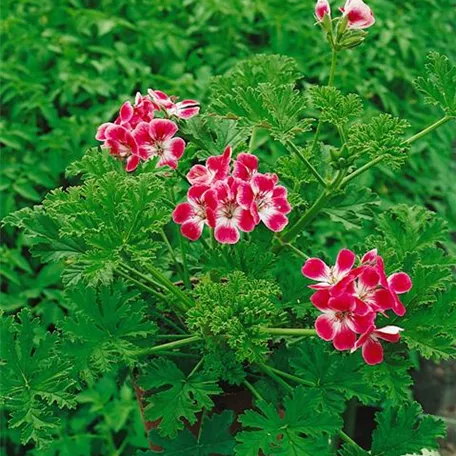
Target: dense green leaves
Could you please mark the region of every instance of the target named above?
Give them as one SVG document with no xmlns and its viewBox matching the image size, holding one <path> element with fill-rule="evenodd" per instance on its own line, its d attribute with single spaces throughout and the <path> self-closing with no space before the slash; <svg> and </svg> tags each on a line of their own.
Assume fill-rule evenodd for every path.
<svg viewBox="0 0 456 456">
<path fill-rule="evenodd" d="M 68 300 L 74 311 L 71 316 L 65 319 L 60 326 L 67 342 L 63 345 L 75 365 L 76 371 L 87 377 L 94 373 L 107 371 L 115 364 L 121 363 L 131 365 L 137 360 L 138 344 L 146 338 L 151 338 L 158 331 L 155 323 L 146 320 L 147 307 L 144 302 L 139 299 L 137 293 L 128 291 L 126 287 L 118 283 L 111 287 L 103 287 L 98 291 L 93 288 L 80 287 L 68 293 Z"/>
<path fill-rule="evenodd" d="M 233 413 L 229 411 L 225 411 L 219 415 L 215 414 L 201 422 L 201 431 L 197 439 L 187 428 L 179 434 L 177 439 L 171 440 L 162 438 L 159 433 L 153 430 L 149 434 L 150 440 L 163 449 L 158 451 L 139 452 L 137 456 L 151 456 L 154 454 L 165 454 L 168 456 L 184 456 L 188 455 L 197 456 L 213 456 L 213 454 L 231 456 L 233 453 L 233 448 L 235 443 L 234 439 L 229 430 L 233 420 Z"/>
<path fill-rule="evenodd" d="M 419 453 L 424 449 L 433 449 L 438 448 L 437 439 L 445 436 L 445 427 L 443 422 L 429 415 L 422 415 L 422 409 L 420 405 L 415 402 L 411 404 L 398 409 L 388 408 L 376 415 L 377 427 L 373 435 L 373 440 L 371 452 L 372 456 L 402 456 L 407 453 Z"/>
<path fill-rule="evenodd" d="M 245 360 L 252 362 L 262 361 L 267 350 L 268 336 L 260 327 L 272 326 L 278 321 L 282 313 L 277 300 L 280 291 L 276 284 L 263 280 L 252 280 L 240 272 L 233 272 L 219 283 L 204 280 L 195 289 L 196 305 L 188 313 L 188 323 L 191 328 L 202 335 L 216 336 L 223 348 L 233 350 L 239 363 Z"/>
<path fill-rule="evenodd" d="M 43 334 L 38 319 L 32 317 L 30 311 L 24 309 L 19 315 L 19 322 L 13 317 L 1 316 L 1 361 L 2 365 L 1 398 L 11 414 L 9 422 L 9 427 L 20 429 L 22 442 L 26 443 L 32 440 L 40 446 L 45 444 L 52 440 L 52 435 L 59 427 L 60 421 L 52 412 L 55 407 L 64 408 L 71 408 L 75 406 L 75 400 L 72 390 L 75 380 L 71 378 L 70 374 L 72 367 L 68 359 L 62 358 L 62 353 L 58 351 L 60 347 L 58 336 L 56 332 Z"/>
<path fill-rule="evenodd" d="M 212 377 L 198 373 L 187 377 L 172 361 L 161 358 L 148 364 L 143 375 L 139 379 L 140 387 L 150 391 L 151 395 L 147 397 L 148 404 L 145 410 L 145 417 L 151 421 L 159 419 L 158 432 L 160 436 L 175 438 L 178 432 L 184 428 L 183 418 L 193 425 L 197 420 L 196 414 L 203 409 L 210 411 L 214 404 L 210 396 L 220 394 L 221 390 Z"/>
<path fill-rule="evenodd" d="M 170 210 L 165 206 L 163 184 L 155 174 L 146 172 L 136 177 L 127 175 L 122 168 L 107 172 L 107 168 L 113 167 L 101 151 L 93 150 L 79 164 L 72 167 L 72 172 L 82 171 L 87 178 L 81 186 L 71 187 L 66 190 L 58 189 L 53 191 L 46 197 L 41 206 L 37 206 L 33 209 L 26 208 L 8 217 L 7 222 L 24 230 L 32 247 L 32 251 L 46 262 L 65 260 L 64 281 L 69 285 L 74 285 L 81 281 L 93 284 L 110 282 L 113 278 L 113 272 L 123 257 L 127 256 L 141 262 L 148 260 L 153 257 L 157 244 L 151 238 L 154 233 L 158 233 L 169 217 Z"/>
<path fill-rule="evenodd" d="M 417 89 L 424 93 L 426 102 L 440 107 L 448 116 L 456 116 L 456 67 L 447 57 L 436 52 L 431 52 L 428 57 L 428 62 L 426 65 L 426 77 L 419 77 L 415 82 Z"/>
<path fill-rule="evenodd" d="M 243 431 L 236 437 L 239 443 L 235 449 L 237 456 L 257 456 L 260 450 L 269 455 L 312 456 L 316 454 L 323 455 L 331 454 L 328 443 L 328 437 L 323 437 L 322 433 L 334 433 L 341 425 L 341 419 L 336 415 L 324 410 L 316 410 L 316 400 L 313 392 L 298 386 L 291 395 L 285 398 L 282 414 L 277 410 L 275 405 L 262 401 L 257 402 L 258 412 L 248 410 L 240 417 L 240 421 L 244 428 L 251 429 Z"/>
</svg>

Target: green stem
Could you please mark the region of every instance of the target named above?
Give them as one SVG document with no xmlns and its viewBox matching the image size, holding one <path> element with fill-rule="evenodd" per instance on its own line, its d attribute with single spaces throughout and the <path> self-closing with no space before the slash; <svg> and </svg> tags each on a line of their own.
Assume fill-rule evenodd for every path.
<svg viewBox="0 0 456 456">
<path fill-rule="evenodd" d="M 183 278 L 185 286 L 187 289 L 191 289 L 191 282 L 190 278 L 188 265 L 187 261 L 185 240 L 182 234 L 180 232 L 178 233 L 180 245 L 182 257 L 183 267 L 183 274 L 184 278 Z"/>
<path fill-rule="evenodd" d="M 343 440 L 347 443 L 363 451 L 364 453 L 364 450 L 352 439 L 344 432 L 341 429 L 338 433 L 342 440 Z"/>
<path fill-rule="evenodd" d="M 193 306 L 193 302 L 181 289 L 176 286 L 159 271 L 154 267 L 149 264 L 145 266 L 148 271 L 153 277 L 156 280 L 160 283 L 180 300 L 181 304 L 183 304 L 183 310 L 187 310 Z"/>
<path fill-rule="evenodd" d="M 405 144 L 410 144 L 430 133 L 441 126 L 453 119 L 455 118 L 451 116 L 446 116 L 441 119 L 437 121 L 421 131 L 409 138 L 405 141 Z"/>
<path fill-rule="evenodd" d="M 322 122 L 323 121 L 319 120 L 311 146 L 311 149 L 312 155 L 314 154 L 318 141 L 322 126 Z"/>
<path fill-rule="evenodd" d="M 261 400 L 264 401 L 264 399 L 260 394 L 253 386 L 251 383 L 246 380 L 243 381 L 244 384 L 249 390 L 257 400 Z"/>
<path fill-rule="evenodd" d="M 366 171 L 377 164 L 383 160 L 384 156 L 382 155 L 370 161 L 343 179 L 341 183 L 341 187 L 345 186 L 348 183 L 353 179 L 364 173 Z"/>
<path fill-rule="evenodd" d="M 248 152 L 252 155 L 255 149 L 255 144 L 258 130 L 254 127 L 249 141 Z"/>
<path fill-rule="evenodd" d="M 198 370 L 200 368 L 204 361 L 204 358 L 201 358 L 192 370 L 187 377 L 187 379 L 191 378 Z"/>
<path fill-rule="evenodd" d="M 291 141 L 289 141 L 288 144 L 298 156 L 305 165 L 318 181 L 325 189 L 327 187 L 327 183 L 325 180 L 319 173 L 315 168 L 302 153 L 298 147 Z"/>
<path fill-rule="evenodd" d="M 312 387 L 316 385 L 312 382 L 301 378 L 283 371 L 277 369 L 270 366 L 267 366 L 268 370 L 269 369 L 276 374 L 277 374 L 289 380 L 291 380 L 297 383 L 299 383 L 309 387 Z"/>
<path fill-rule="evenodd" d="M 157 298 L 165 302 L 166 302 L 166 296 L 143 283 L 137 280 L 131 276 L 125 273 L 121 270 L 117 270 L 118 274 L 125 279 L 134 283 L 139 287 L 148 292 Z"/>
<path fill-rule="evenodd" d="M 184 358 L 195 359 L 199 358 L 199 355 L 195 354 L 178 352 L 169 351 L 165 350 L 161 350 L 160 353 L 160 355 L 167 356 L 172 356 Z"/>
<path fill-rule="evenodd" d="M 277 235 L 276 238 L 281 245 L 291 250 L 298 256 L 306 260 L 309 259 L 309 256 L 296 247 L 289 243 L 286 243 L 281 240 Z"/>
<path fill-rule="evenodd" d="M 293 391 L 293 387 L 291 386 L 280 377 L 273 372 L 268 366 L 264 365 L 260 365 L 259 367 L 268 375 L 278 383 L 285 389 L 288 391 Z"/>
<path fill-rule="evenodd" d="M 143 350 L 138 350 L 135 354 L 139 356 L 147 355 L 159 352 L 165 350 L 169 350 L 181 347 L 192 343 L 200 340 L 202 338 L 199 336 L 191 336 L 184 339 L 167 343 L 149 348 L 141 349 Z"/>
<path fill-rule="evenodd" d="M 331 62 L 331 66 L 328 84 L 329 88 L 330 87 L 334 85 L 335 74 L 337 61 L 337 50 L 333 48 L 332 51 Z"/>
<path fill-rule="evenodd" d="M 171 244 L 170 243 L 168 238 L 163 228 L 161 231 L 161 236 L 166 246 L 175 265 L 177 273 L 178 273 L 180 277 L 184 282 L 185 284 L 184 276 L 182 273 L 180 265 L 178 261 L 174 250 Z"/>
<path fill-rule="evenodd" d="M 316 336 L 316 330 L 309 328 L 273 328 L 261 327 L 261 329 L 271 335 L 295 336 Z"/>
</svg>

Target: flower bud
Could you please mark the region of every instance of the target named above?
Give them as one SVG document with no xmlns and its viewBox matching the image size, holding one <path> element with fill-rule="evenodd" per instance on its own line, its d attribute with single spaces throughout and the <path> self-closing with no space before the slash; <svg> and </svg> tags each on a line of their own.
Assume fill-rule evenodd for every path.
<svg viewBox="0 0 456 456">
<path fill-rule="evenodd" d="M 375 23 L 375 19 L 372 11 L 369 6 L 365 4 L 363 0 L 347 0 L 344 7 L 339 9 L 342 11 L 343 15 L 348 21 L 348 28 L 354 30 L 369 28 L 371 26 Z"/>
<path fill-rule="evenodd" d="M 315 15 L 318 21 L 321 22 L 324 20 L 325 16 L 329 16 L 331 15 L 331 11 L 329 3 L 327 0 L 318 0 L 315 6 Z"/>
</svg>

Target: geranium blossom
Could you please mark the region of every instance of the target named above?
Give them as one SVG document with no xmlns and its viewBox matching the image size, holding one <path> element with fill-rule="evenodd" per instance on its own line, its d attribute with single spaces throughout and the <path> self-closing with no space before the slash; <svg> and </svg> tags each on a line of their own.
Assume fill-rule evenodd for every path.
<svg viewBox="0 0 456 456">
<path fill-rule="evenodd" d="M 215 188 L 218 205 L 216 211 L 214 237 L 219 243 L 234 244 L 238 242 L 240 237 L 239 231 L 248 232 L 252 231 L 255 227 L 254 219 L 250 210 L 243 208 L 238 202 L 238 194 L 241 181 L 230 176 L 226 181 L 218 182 Z"/>
<path fill-rule="evenodd" d="M 255 173 L 249 182 L 243 182 L 240 186 L 238 200 L 242 207 L 249 210 L 252 214 L 255 225 L 261 221 L 271 230 L 275 232 L 281 231 L 287 225 L 288 221 L 286 215 L 292 210 L 287 200 L 287 191 L 285 187 L 277 185 L 278 179 L 277 175 L 273 174 L 266 175 L 258 173 Z"/>
<path fill-rule="evenodd" d="M 150 89 L 149 88 L 148 93 L 152 101 L 167 113 L 168 116 L 174 116 L 183 119 L 189 119 L 193 117 L 199 113 L 200 107 L 198 102 L 190 99 L 177 102 L 175 97 L 170 97 L 163 92 Z"/>
<path fill-rule="evenodd" d="M 315 16 L 320 23 L 323 19 L 325 15 L 331 16 L 331 10 L 329 2 L 326 0 L 318 0 L 315 6 Z"/>
<path fill-rule="evenodd" d="M 121 107 L 118 118 L 114 122 L 130 129 L 134 129 L 140 122 L 150 122 L 154 117 L 154 112 L 157 108 L 148 96 L 143 96 L 138 92 L 137 92 L 134 105 L 132 105 L 130 101 L 125 102 Z"/>
<path fill-rule="evenodd" d="M 213 191 L 211 191 L 209 186 L 203 185 L 195 185 L 188 190 L 187 197 L 188 201 L 177 205 L 172 216 L 174 222 L 181 225 L 181 231 L 184 236 L 193 241 L 199 239 L 203 231 L 204 225 L 207 225 L 211 227 L 215 227 L 215 213 L 218 204 Z"/>
<path fill-rule="evenodd" d="M 123 160 L 126 160 L 126 170 L 129 172 L 134 171 L 137 167 L 141 159 L 145 159 L 147 158 L 140 149 L 137 142 L 131 132 L 123 126 L 111 123 L 101 125 L 97 133 L 97 139 L 104 141 L 103 148 L 109 149 L 111 155 L 116 156 Z"/>
<path fill-rule="evenodd" d="M 400 332 L 404 330 L 396 326 L 387 326 L 380 329 L 376 329 L 375 326 L 371 326 L 368 330 L 359 337 L 352 349 L 352 353 L 360 347 L 362 347 L 362 355 L 367 364 L 374 365 L 381 363 L 384 357 L 383 348 L 379 340 L 380 339 L 390 342 L 395 343 L 400 340 Z"/>
<path fill-rule="evenodd" d="M 242 180 L 246 181 L 250 181 L 255 174 L 257 173 L 258 169 L 258 159 L 255 155 L 248 153 L 240 153 L 234 162 L 233 169 L 233 176 Z"/>
<path fill-rule="evenodd" d="M 356 312 L 356 303 L 354 297 L 346 292 L 337 297 L 331 297 L 328 290 L 321 290 L 312 296 L 311 301 L 323 314 L 318 317 L 315 323 L 315 327 L 318 335 L 323 339 L 327 341 L 332 341 L 334 346 L 338 350 L 347 350 L 354 347 L 356 340 L 356 334 L 363 333 L 372 325 L 376 315 L 372 312 L 361 315 Z"/>
<path fill-rule="evenodd" d="M 201 165 L 199 164 L 192 167 L 186 176 L 188 180 L 192 185 L 199 184 L 210 185 L 215 182 L 223 180 L 228 177 L 230 170 L 230 165 L 232 150 L 230 146 L 227 146 L 222 155 L 209 157 L 206 162 L 206 165 Z"/>
<path fill-rule="evenodd" d="M 392 342 L 398 341 L 400 328 L 393 326 L 388 326 L 382 329 L 376 329 L 375 320 L 379 314 L 388 317 L 387 311 L 392 310 L 401 317 L 405 312 L 405 308 L 396 295 L 409 291 L 412 285 L 410 278 L 405 272 L 399 272 L 386 277 L 383 259 L 374 248 L 362 257 L 359 266 L 354 267 L 355 259 L 355 254 L 349 250 L 343 248 L 338 254 L 336 265 L 332 267 L 327 266 L 322 260 L 315 258 L 308 259 L 302 269 L 303 275 L 319 282 L 308 287 L 318 290 L 311 296 L 311 301 L 323 314 L 316 319 L 315 326 L 318 335 L 325 340 L 332 340 L 335 348 L 339 350 L 346 350 L 348 346 L 354 349 L 363 346 L 363 356 L 368 364 L 375 364 L 383 360 L 383 350 L 377 339 L 383 339 Z M 363 333 L 356 342 L 356 333 Z"/>
<path fill-rule="evenodd" d="M 369 6 L 365 4 L 363 0 L 347 0 L 343 8 L 340 8 L 341 11 L 346 18 L 348 22 L 348 28 L 356 30 L 360 29 L 364 29 L 372 26 L 375 22 L 375 18 L 372 11 Z"/>
<path fill-rule="evenodd" d="M 339 284 L 343 279 L 348 277 L 351 272 L 354 265 L 356 256 L 353 252 L 347 249 L 342 249 L 339 253 L 337 257 L 335 266 L 329 267 L 323 260 L 316 258 L 312 258 L 308 259 L 302 268 L 302 274 L 308 278 L 320 282 L 309 286 L 309 287 L 316 290 L 329 289 L 333 291 L 339 290 L 335 286 Z"/>
<path fill-rule="evenodd" d="M 133 135 L 137 142 L 142 155 L 148 159 L 154 157 L 160 157 L 156 167 L 161 167 L 166 165 L 174 169 L 177 168 L 178 161 L 183 155 L 185 147 L 184 139 L 174 136 L 178 129 L 177 125 L 172 121 L 165 119 L 153 119 L 150 123 L 142 122 L 133 130 Z"/>
</svg>

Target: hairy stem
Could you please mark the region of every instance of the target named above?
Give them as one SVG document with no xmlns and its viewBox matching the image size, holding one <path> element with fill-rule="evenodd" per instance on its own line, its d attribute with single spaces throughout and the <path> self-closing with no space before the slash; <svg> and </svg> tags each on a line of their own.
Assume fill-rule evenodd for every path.
<svg viewBox="0 0 456 456">
<path fill-rule="evenodd" d="M 313 382 L 306 380 L 296 376 L 280 370 L 269 366 L 267 366 L 271 371 L 289 380 L 311 387 L 315 386 Z"/>
<path fill-rule="evenodd" d="M 139 287 L 156 297 L 164 302 L 166 302 L 166 296 L 159 292 L 155 290 L 131 276 L 125 273 L 121 270 L 117 270 L 117 274 L 118 274 L 125 279 L 135 284 Z"/>
<path fill-rule="evenodd" d="M 445 116 L 421 131 L 409 138 L 405 141 L 405 144 L 410 144 L 432 132 L 433 131 L 451 120 L 455 118 L 451 116 Z"/>
<path fill-rule="evenodd" d="M 341 183 L 341 187 L 345 186 L 348 183 L 353 179 L 364 173 L 366 171 L 377 164 L 383 160 L 384 156 L 379 156 L 372 160 L 367 163 L 343 179 Z"/>
<path fill-rule="evenodd" d="M 175 265 L 177 273 L 178 273 L 180 277 L 184 282 L 185 284 L 185 279 L 181 266 L 178 261 L 174 250 L 163 228 L 161 231 L 161 236 L 166 246 Z"/>
<path fill-rule="evenodd" d="M 300 149 L 291 141 L 289 141 L 288 144 L 301 160 L 322 186 L 325 188 L 327 187 L 327 183 L 325 180 L 319 173 L 315 168 L 302 153 Z"/>
<path fill-rule="evenodd" d="M 253 386 L 251 383 L 246 380 L 244 380 L 243 383 L 247 388 L 253 395 L 257 400 L 261 400 L 264 401 L 264 399 L 260 394 Z"/>
<path fill-rule="evenodd" d="M 281 237 L 276 236 L 276 238 L 278 241 L 282 246 L 287 248 L 294 252 L 297 256 L 306 260 L 309 259 L 309 256 L 296 247 L 289 243 L 284 242 L 279 238 Z"/>
<path fill-rule="evenodd" d="M 271 335 L 295 336 L 316 336 L 316 330 L 311 328 L 273 328 L 261 327 L 261 329 Z"/>
<path fill-rule="evenodd" d="M 293 387 L 286 382 L 280 377 L 273 372 L 268 366 L 264 365 L 259 365 L 260 369 L 268 375 L 279 384 L 286 390 L 289 391 L 293 391 Z"/>
<path fill-rule="evenodd" d="M 191 336 L 184 339 L 179 340 L 152 347 L 143 349 L 142 350 L 138 350 L 135 354 L 139 356 L 147 355 L 155 353 L 162 351 L 165 351 L 177 348 L 194 343 L 195 342 L 201 340 L 201 336 Z"/>
<path fill-rule="evenodd" d="M 254 127 L 249 141 L 248 152 L 252 155 L 255 149 L 255 144 L 258 130 Z"/>
<path fill-rule="evenodd" d="M 335 74 L 337 62 L 337 51 L 333 46 L 331 60 L 331 65 L 329 78 L 328 85 L 330 87 L 334 85 Z"/>
<path fill-rule="evenodd" d="M 185 240 L 182 234 L 180 232 L 178 233 L 181 251 L 182 256 L 183 268 L 184 283 L 187 289 L 191 289 L 191 282 L 190 278 L 188 265 L 187 260 Z"/>
<path fill-rule="evenodd" d="M 342 440 L 358 449 L 363 450 L 359 445 L 344 432 L 341 429 L 338 433 Z"/>
</svg>

